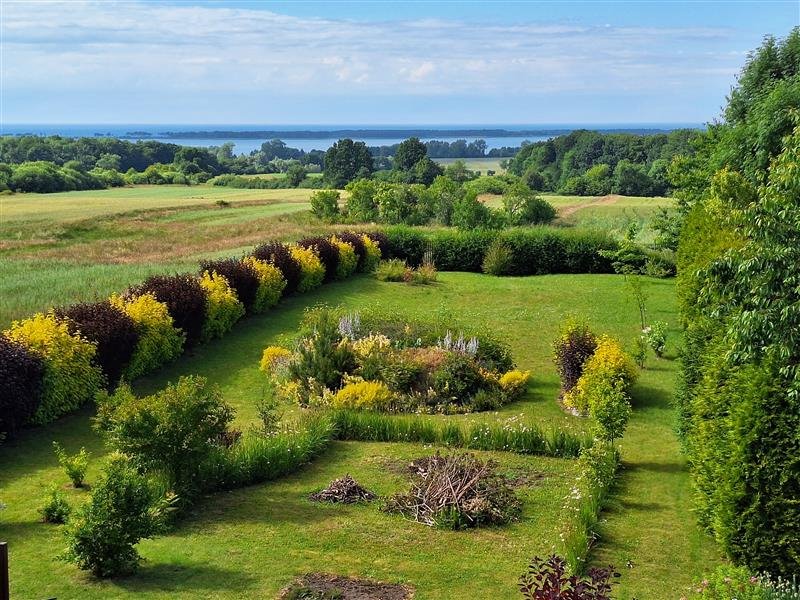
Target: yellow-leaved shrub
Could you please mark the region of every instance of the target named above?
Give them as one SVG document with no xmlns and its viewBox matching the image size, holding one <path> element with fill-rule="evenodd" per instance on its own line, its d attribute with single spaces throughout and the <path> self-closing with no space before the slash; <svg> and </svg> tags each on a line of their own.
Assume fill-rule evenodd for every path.
<svg viewBox="0 0 800 600">
<path fill-rule="evenodd" d="M 278 364 L 288 361 L 292 355 L 291 351 L 285 348 L 278 346 L 270 346 L 264 349 L 260 363 L 260 370 L 266 373 L 272 373 Z"/>
<path fill-rule="evenodd" d="M 332 396 L 330 402 L 332 407 L 342 409 L 385 410 L 392 401 L 392 393 L 384 383 L 375 381 L 359 381 L 348 383 Z"/>
<path fill-rule="evenodd" d="M 638 370 L 632 357 L 623 350 L 621 344 L 613 338 L 605 335 L 598 338 L 596 350 L 585 362 L 582 374 L 574 388 L 563 395 L 563 401 L 566 406 L 582 414 L 587 414 L 592 400 L 592 394 L 602 392 L 610 387 L 624 391 L 634 382 L 638 374 Z"/>
<path fill-rule="evenodd" d="M 301 270 L 301 276 L 298 288 L 298 292 L 305 292 L 320 286 L 322 284 L 325 274 L 325 269 L 319 257 L 310 249 L 292 245 L 290 248 L 291 256 L 300 264 Z"/>
<path fill-rule="evenodd" d="M 257 313 L 266 311 L 269 308 L 277 304 L 287 283 L 281 271 L 272 264 L 258 259 L 252 256 L 248 256 L 243 259 L 244 263 L 252 267 L 257 274 L 259 281 L 259 285 L 255 301 L 253 307 L 253 311 Z"/>
<path fill-rule="evenodd" d="M 378 243 L 368 236 L 365 233 L 362 238 L 365 248 L 365 257 L 363 261 L 363 266 L 362 268 L 364 272 L 373 272 L 381 260 L 382 254 Z"/>
<path fill-rule="evenodd" d="M 3 334 L 10 340 L 20 344 L 42 358 L 44 369 L 42 384 L 41 402 L 31 421 L 35 424 L 44 424 L 52 421 L 65 414 L 75 410 L 94 397 L 103 385 L 104 379 L 101 371 L 93 362 L 97 349 L 93 344 L 77 335 L 70 334 L 66 323 L 58 321 L 52 313 L 46 314 L 38 313 L 32 317 L 21 321 L 16 321 Z"/>
<path fill-rule="evenodd" d="M 505 373 L 499 378 L 498 383 L 503 391 L 509 399 L 514 399 L 523 394 L 530 379 L 530 371 L 523 371 L 515 369 Z"/>
<path fill-rule="evenodd" d="M 127 299 L 115 294 L 110 297 L 111 304 L 124 312 L 135 322 L 139 338 L 133 354 L 124 374 L 126 378 L 130 380 L 149 372 L 174 359 L 182 353 L 185 337 L 183 332 L 174 327 L 173 320 L 166 305 L 158 301 L 153 294 L 150 293 Z"/>
<path fill-rule="evenodd" d="M 330 241 L 338 248 L 339 254 L 339 260 L 337 266 L 336 279 L 345 279 L 354 273 L 358 265 L 358 257 L 355 252 L 353 245 L 341 240 L 335 236 L 331 236 Z"/>
<path fill-rule="evenodd" d="M 245 315 L 245 307 L 238 299 L 235 291 L 229 284 L 226 278 L 215 272 L 204 271 L 200 280 L 200 285 L 205 290 L 207 298 L 206 311 L 206 318 L 203 325 L 202 338 L 206 340 L 221 337 L 232 329 L 233 325 Z"/>
</svg>

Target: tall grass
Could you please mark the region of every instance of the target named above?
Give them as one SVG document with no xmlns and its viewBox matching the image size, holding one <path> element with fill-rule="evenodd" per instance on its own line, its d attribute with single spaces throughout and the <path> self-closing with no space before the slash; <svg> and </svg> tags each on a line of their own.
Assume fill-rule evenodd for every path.
<svg viewBox="0 0 800 600">
<path fill-rule="evenodd" d="M 566 526 L 561 535 L 564 546 L 564 556 L 572 572 L 581 575 L 587 566 L 587 556 L 597 537 L 596 530 L 601 510 L 606 506 L 610 492 L 615 482 L 620 460 L 619 452 L 610 446 L 600 442 L 582 451 L 579 460 L 579 474 L 569 496 L 566 499 L 565 510 L 573 515 L 564 521 Z"/>
<path fill-rule="evenodd" d="M 340 440 L 389 442 L 417 442 L 476 450 L 505 451 L 522 454 L 572 458 L 578 457 L 583 449 L 593 445 L 589 435 L 570 433 L 553 428 L 545 429 L 533 424 L 474 424 L 466 428 L 454 422 L 438 423 L 431 419 L 425 419 L 418 416 L 392 415 L 374 412 L 341 410 L 329 413 L 335 428 L 336 438 Z"/>
<path fill-rule="evenodd" d="M 321 414 L 313 414 L 303 418 L 292 428 L 267 436 L 254 432 L 245 433 L 241 439 L 228 448 L 218 448 L 201 467 L 199 479 L 204 491 L 229 490 L 275 479 L 298 469 L 325 450 L 334 436 L 334 423 L 328 416 Z"/>
</svg>

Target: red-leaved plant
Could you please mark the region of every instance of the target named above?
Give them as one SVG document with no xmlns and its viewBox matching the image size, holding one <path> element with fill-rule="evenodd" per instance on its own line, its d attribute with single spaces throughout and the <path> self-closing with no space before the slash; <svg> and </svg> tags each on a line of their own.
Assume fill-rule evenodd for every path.
<svg viewBox="0 0 800 600">
<path fill-rule="evenodd" d="M 567 565 L 564 559 L 556 555 L 552 555 L 545 560 L 537 556 L 533 558 L 526 573 L 521 576 L 518 584 L 523 597 L 527 600 L 609 600 L 614 579 L 620 577 L 619 573 L 614 570 L 613 565 L 606 568 L 590 568 L 586 576 L 582 577 L 567 574 Z"/>
</svg>

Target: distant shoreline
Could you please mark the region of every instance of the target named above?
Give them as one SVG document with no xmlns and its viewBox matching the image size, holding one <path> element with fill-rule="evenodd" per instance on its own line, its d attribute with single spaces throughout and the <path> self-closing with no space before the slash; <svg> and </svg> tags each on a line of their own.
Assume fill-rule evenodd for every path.
<svg viewBox="0 0 800 600">
<path fill-rule="evenodd" d="M 113 136 L 122 139 L 141 139 L 149 137 L 161 139 L 280 139 L 284 140 L 299 139 L 342 138 L 352 137 L 362 139 L 398 138 L 411 137 L 430 138 L 443 137 L 451 139 L 460 137 L 471 138 L 479 138 L 490 137 L 494 138 L 544 137 L 552 137 L 568 134 L 577 129 L 573 128 L 562 128 L 558 129 L 539 129 L 519 130 L 497 129 L 347 129 L 325 130 L 251 130 L 173 131 L 156 132 L 142 131 L 131 131 L 121 135 Z M 604 133 L 625 133 L 639 135 L 651 135 L 667 133 L 677 128 L 598 128 L 594 130 Z"/>
</svg>

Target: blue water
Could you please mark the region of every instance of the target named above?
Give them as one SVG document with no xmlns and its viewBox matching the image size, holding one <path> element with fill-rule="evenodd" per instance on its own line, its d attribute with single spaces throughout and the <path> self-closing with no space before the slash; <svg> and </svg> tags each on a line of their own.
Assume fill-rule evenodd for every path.
<svg viewBox="0 0 800 600">
<path fill-rule="evenodd" d="M 188 146 L 208 147 L 230 142 L 234 143 L 234 152 L 247 154 L 260 148 L 261 144 L 269 138 L 256 138 L 194 137 L 186 138 L 165 136 L 164 132 L 223 131 L 230 132 L 271 130 L 276 132 L 287 131 L 285 135 L 278 136 L 289 146 L 307 151 L 315 149 L 324 151 L 339 139 L 328 137 L 322 132 L 319 138 L 293 137 L 292 131 L 324 131 L 347 129 L 365 130 L 408 129 L 465 130 L 469 129 L 506 130 L 509 134 L 501 137 L 445 135 L 421 138 L 424 142 L 433 139 L 451 142 L 461 138 L 469 142 L 479 139 L 485 139 L 488 149 L 506 146 L 514 147 L 519 146 L 525 141 L 534 142 L 548 139 L 552 135 L 514 135 L 514 132 L 541 130 L 545 131 L 560 130 L 569 131 L 581 128 L 603 131 L 622 130 L 654 130 L 665 131 L 683 127 L 700 128 L 700 123 L 637 123 L 633 124 L 546 124 L 516 125 L 494 124 L 444 125 L 379 125 L 341 124 L 331 125 L 309 124 L 283 125 L 247 124 L 10 124 L 0 124 L 0 134 L 5 135 L 33 134 L 38 135 L 60 135 L 66 137 L 91 137 L 96 136 L 123 137 L 132 141 L 143 139 L 167 142 Z M 363 141 L 369 146 L 391 145 L 400 142 L 408 136 L 394 138 L 364 136 L 351 136 L 358 141 Z M 133 132 L 145 132 L 150 135 L 129 135 Z"/>
</svg>

